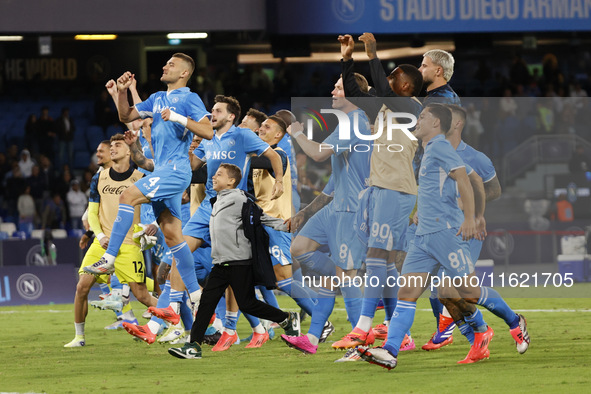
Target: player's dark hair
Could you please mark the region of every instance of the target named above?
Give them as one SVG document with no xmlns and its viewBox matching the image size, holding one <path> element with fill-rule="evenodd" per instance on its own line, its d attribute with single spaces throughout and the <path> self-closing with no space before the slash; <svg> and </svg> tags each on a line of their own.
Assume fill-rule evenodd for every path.
<svg viewBox="0 0 591 394">
<path fill-rule="evenodd" d="M 195 69 L 195 63 L 192 57 L 183 53 L 176 53 L 172 55 L 172 57 L 181 59 L 187 63 L 188 63 L 189 67 L 189 75 L 187 79 L 189 81 Z"/>
<path fill-rule="evenodd" d="M 283 119 L 277 115 L 273 115 L 268 118 L 269 119 L 275 122 L 279 127 L 283 134 L 286 132 L 287 128 L 287 126 Z"/>
<path fill-rule="evenodd" d="M 467 111 L 462 107 L 455 104 L 450 104 L 446 105 L 452 112 L 460 116 L 461 120 L 465 122 L 467 115 Z"/>
<path fill-rule="evenodd" d="M 297 120 L 294 114 L 290 111 L 286 109 L 281 109 L 275 113 L 275 115 L 280 117 L 285 123 L 288 127 Z"/>
<path fill-rule="evenodd" d="M 246 116 L 250 116 L 254 118 L 256 122 L 260 125 L 268 118 L 267 115 L 260 111 L 256 109 L 252 108 L 250 108 L 246 114 Z"/>
<path fill-rule="evenodd" d="M 221 163 L 218 167 L 226 169 L 227 172 L 229 177 L 235 180 L 233 187 L 236 187 L 240 182 L 242 178 L 241 170 L 238 166 L 228 163 Z"/>
<path fill-rule="evenodd" d="M 423 78 L 421 73 L 416 66 L 408 64 L 402 64 L 398 66 L 411 81 L 412 87 L 413 87 L 412 92 L 412 96 L 419 96 L 423 85 Z"/>
<path fill-rule="evenodd" d="M 105 145 L 110 146 L 111 141 L 109 140 L 104 140 L 100 142 L 100 144 L 104 144 Z"/>
<path fill-rule="evenodd" d="M 449 108 L 442 104 L 433 103 L 426 105 L 425 109 L 428 109 L 431 114 L 436 118 L 440 120 L 440 126 L 441 132 L 445 134 L 450 130 L 452 118 L 452 114 Z"/>
<path fill-rule="evenodd" d="M 116 141 L 125 141 L 125 136 L 122 134 L 120 133 L 118 133 L 114 135 L 110 138 L 110 143 Z"/>
<path fill-rule="evenodd" d="M 214 99 L 214 103 L 223 103 L 227 104 L 227 111 L 235 116 L 234 124 L 238 123 L 240 119 L 241 109 L 239 101 L 235 98 L 231 96 L 216 95 Z"/>
</svg>

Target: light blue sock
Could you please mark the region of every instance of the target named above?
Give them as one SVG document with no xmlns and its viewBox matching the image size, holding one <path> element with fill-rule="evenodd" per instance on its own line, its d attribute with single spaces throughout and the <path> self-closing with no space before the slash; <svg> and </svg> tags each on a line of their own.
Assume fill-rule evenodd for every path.
<svg viewBox="0 0 591 394">
<path fill-rule="evenodd" d="M 497 316 L 503 319 L 508 326 L 513 329 L 519 325 L 519 317 L 508 305 L 495 289 L 488 287 L 481 287 L 481 295 L 477 303 L 479 305 L 484 307 Z"/>
<path fill-rule="evenodd" d="M 399 276 L 395 263 L 391 263 L 387 265 L 387 269 L 386 274 L 388 278 L 384 289 L 383 296 L 383 300 L 386 319 L 389 322 L 395 310 L 397 304 L 398 298 L 398 290 L 397 281 Z"/>
<path fill-rule="evenodd" d="M 301 298 L 306 297 L 314 300 L 314 304 L 316 304 L 317 293 L 310 287 L 303 284 L 303 277 L 301 268 L 296 269 L 298 270 L 293 271 L 292 278 L 293 278 L 293 282 L 303 290 L 305 291 L 306 295 L 300 295 L 298 287 L 292 287 L 295 292 L 296 297 Z"/>
<path fill-rule="evenodd" d="M 167 279 L 164 285 L 161 289 L 162 291 L 157 301 L 157 308 L 165 308 L 169 305 L 170 301 L 170 281 L 168 280 Z M 150 320 L 155 322 L 161 325 L 163 324 L 163 320 L 154 316 L 152 316 Z"/>
<path fill-rule="evenodd" d="M 183 297 L 183 293 L 185 293 L 185 291 L 179 291 L 172 289 L 170 291 L 169 299 L 169 303 L 182 303 Z"/>
<path fill-rule="evenodd" d="M 225 296 L 222 296 L 222 297 L 218 303 L 215 310 L 216 318 L 220 319 L 224 325 L 225 322 L 226 306 Z"/>
<path fill-rule="evenodd" d="M 462 320 L 454 322 L 460 331 L 466 338 L 469 341 L 470 345 L 473 345 L 475 337 L 474 334 L 474 330 L 471 325 Z"/>
<path fill-rule="evenodd" d="M 257 317 L 244 313 L 244 316 L 247 320 L 252 328 L 257 327 L 260 323 L 260 319 Z M 240 316 L 240 312 L 239 310 L 239 314 Z"/>
<path fill-rule="evenodd" d="M 305 267 L 313 272 L 323 276 L 334 276 L 336 273 L 336 268 L 335 264 L 327 254 L 319 251 L 313 251 L 311 252 L 305 253 L 299 256 L 293 256 L 293 260 L 294 259 L 299 262 L 301 266 Z"/>
<path fill-rule="evenodd" d="M 180 305 L 180 314 L 185 330 L 190 330 L 193 324 L 193 319 L 192 310 L 190 304 L 191 302 L 187 292 L 183 292 L 183 296 L 182 301 Z"/>
<path fill-rule="evenodd" d="M 295 281 L 303 282 L 303 277 L 301 268 L 297 268 L 299 269 L 293 271 L 292 276 Z"/>
<path fill-rule="evenodd" d="M 402 342 L 405 336 L 410 329 L 413 323 L 416 310 L 416 302 L 404 301 L 399 300 L 389 325 L 387 341 L 386 345 L 382 345 L 384 349 L 386 349 L 395 356 L 397 356 Z"/>
<path fill-rule="evenodd" d="M 101 289 L 102 294 L 109 294 L 111 290 L 108 284 L 104 283 L 100 283 L 99 285 L 100 291 Z"/>
<path fill-rule="evenodd" d="M 110 283 L 112 289 L 122 289 L 123 285 L 115 274 L 111 274 Z"/>
<path fill-rule="evenodd" d="M 234 312 L 226 311 L 225 316 L 224 328 L 231 330 L 236 330 L 238 318 L 238 313 L 240 312 Z"/>
<path fill-rule="evenodd" d="M 334 308 L 336 292 L 326 289 L 320 288 L 318 292 L 318 302 L 313 310 L 310 327 L 308 333 L 320 339 L 320 337 L 324 328 L 324 325 L 330 316 Z"/>
<path fill-rule="evenodd" d="M 194 262 L 192 254 L 186 242 L 183 242 L 170 248 L 176 262 L 176 266 L 183 281 L 190 294 L 200 289 L 196 278 Z"/>
<path fill-rule="evenodd" d="M 386 264 L 386 259 L 370 258 L 366 258 L 366 267 L 367 285 L 363 298 L 361 311 L 361 315 L 373 318 L 375 315 L 376 308 L 383 294 L 385 286 L 387 273 Z"/>
<path fill-rule="evenodd" d="M 117 216 L 113 225 L 113 228 L 110 236 L 109 243 L 106 253 L 113 256 L 117 256 L 120 248 L 127 234 L 133 223 L 134 215 L 134 207 L 127 204 L 119 204 Z"/>
<path fill-rule="evenodd" d="M 476 310 L 473 314 L 469 316 L 465 316 L 464 319 L 473 329 L 475 333 L 481 333 L 486 332 L 486 331 L 488 327 L 486 323 L 483 318 L 483 316 L 481 312 L 477 307 Z"/>
<path fill-rule="evenodd" d="M 355 328 L 360 316 L 363 298 L 362 291 L 360 287 L 355 285 L 354 281 L 345 281 L 341 286 L 341 290 L 343 297 L 349 321 L 353 329 Z"/>
<path fill-rule="evenodd" d="M 433 315 L 436 317 L 437 330 L 439 326 L 439 317 L 443 309 L 443 304 L 439 301 L 437 291 L 437 289 L 433 289 L 429 298 L 430 303 L 432 308 Z"/>
<path fill-rule="evenodd" d="M 308 297 L 306 292 L 297 281 L 293 281 L 293 278 L 289 278 L 277 282 L 277 285 L 280 290 L 284 292 L 292 298 L 307 314 L 311 316 L 314 307 L 317 302 L 316 298 L 312 299 Z"/>
<path fill-rule="evenodd" d="M 270 305 L 280 310 L 279 305 L 277 299 L 274 292 L 273 291 L 268 289 L 264 286 L 257 286 L 261 293 L 265 302 Z"/>
</svg>

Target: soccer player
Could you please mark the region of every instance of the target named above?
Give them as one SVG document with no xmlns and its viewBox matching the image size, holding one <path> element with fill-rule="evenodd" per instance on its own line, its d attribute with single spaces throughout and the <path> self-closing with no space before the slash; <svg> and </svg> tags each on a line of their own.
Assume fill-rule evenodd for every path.
<svg viewBox="0 0 591 394">
<path fill-rule="evenodd" d="M 455 61 L 453 57 L 449 52 L 439 49 L 428 50 L 423 56 L 423 59 L 419 68 L 423 77 L 423 82 L 426 89 L 426 97 L 423 103 L 425 106 L 432 102 L 460 105 L 460 100 L 457 94 L 448 83 L 452 76 L 454 71 L 454 65 Z"/>
<path fill-rule="evenodd" d="M 190 341 L 181 348 L 169 348 L 168 353 L 178 358 L 195 359 L 201 358 L 201 346 L 206 329 L 215 307 L 228 286 L 232 286 L 236 299 L 241 310 L 254 316 L 279 323 L 290 335 L 299 332 L 299 318 L 296 312 L 285 312 L 256 299 L 254 288 L 253 264 L 260 257 L 253 254 L 251 242 L 244 230 L 248 225 L 244 223 L 244 205 L 248 201 L 244 191 L 236 188 L 242 178 L 240 169 L 234 165 L 221 163 L 213 177 L 213 190 L 218 193 L 213 203 L 210 225 L 213 267 L 203 292 L 194 324 L 192 328 Z M 279 230 L 287 231 L 288 227 L 282 219 L 273 218 L 261 212 L 259 222 Z M 252 220 L 249 214 L 245 220 Z"/>
<path fill-rule="evenodd" d="M 291 195 L 292 204 L 294 208 L 294 213 L 297 213 L 300 209 L 300 197 L 297 188 L 298 179 L 297 176 L 297 167 L 292 143 L 290 135 L 286 133 L 277 145 L 284 151 L 287 152 L 291 171 L 291 186 L 292 190 Z M 244 127 L 249 128 L 253 131 L 258 134 L 262 123 L 267 119 L 267 115 L 253 108 L 250 108 L 239 127 Z M 295 117 L 291 111 L 284 109 L 278 111 L 275 115 L 280 117 L 288 127 L 290 125 L 295 121 Z"/>
<path fill-rule="evenodd" d="M 107 283 L 98 283 L 102 293 L 102 299 L 98 301 L 91 301 L 90 304 L 95 307 L 102 309 L 109 309 L 114 311 L 117 318 L 115 322 L 105 327 L 108 330 L 121 329 L 123 320 L 133 323 L 138 323 L 129 302 L 129 297 L 130 289 L 128 284 L 122 284 L 115 274 L 111 274 L 110 278 Z M 111 143 L 108 139 L 99 144 L 96 152 L 97 162 L 99 166 L 98 173 L 104 170 L 108 170 L 112 165 L 110 150 Z M 85 249 L 88 242 L 92 237 L 93 233 L 88 224 L 88 206 L 83 216 L 83 220 L 87 221 L 88 231 L 81 239 L 81 249 Z M 126 299 L 122 298 L 125 293 Z"/>
<path fill-rule="evenodd" d="M 234 97 L 218 95 L 214 98 L 215 103 L 212 109 L 212 116 L 211 123 L 215 132 L 213 139 L 203 141 L 191 156 L 193 171 L 207 163 L 208 176 L 206 186 L 206 197 L 202 202 L 197 210 L 183 229 L 183 235 L 192 252 L 205 244 L 211 244 L 209 232 L 209 222 L 211 215 L 211 200 L 216 194 L 213 188 L 213 176 L 221 163 L 236 164 L 244 174 L 249 172 L 251 155 L 262 155 L 270 160 L 273 171 L 277 176 L 272 188 L 271 199 L 278 198 L 283 192 L 283 170 L 280 156 L 255 134 L 250 130 L 237 127 L 234 124 L 240 116 L 241 111 L 239 102 Z M 175 324 L 178 320 L 178 307 L 180 300 L 175 300 L 175 295 L 171 290 L 171 304 L 168 308 L 160 309 L 151 308 L 151 312 L 155 315 Z M 229 333 L 225 331 L 218 342 L 228 343 L 228 339 L 238 341 L 236 333 Z M 238 185 L 238 189 L 247 190 L 247 177 L 243 177 Z M 172 288 L 176 290 L 175 283 L 171 281 Z"/>
<path fill-rule="evenodd" d="M 291 174 L 292 202 L 294 214 L 300 211 L 301 199 L 298 190 L 298 171 L 295 154 L 291 137 L 287 132 L 277 145 L 284 151 L 287 152 L 291 169 Z M 279 116 L 285 123 L 289 127 L 296 119 L 294 114 L 290 111 L 285 109 L 280 109 L 275 115 Z M 301 275 L 297 275 L 299 276 L 295 279 L 301 281 Z"/>
<path fill-rule="evenodd" d="M 418 144 L 416 139 L 411 139 L 398 129 L 388 140 L 387 122 L 383 121 L 379 131 L 380 123 L 376 121 L 373 132 L 381 134 L 375 142 L 371 157 L 369 188 L 362 199 L 364 208 L 358 211 L 359 222 L 366 223 L 368 251 L 365 259 L 370 286 L 366 286 L 360 318 L 353 331 L 331 346 L 336 349 L 346 349 L 366 344 L 371 336 L 385 340 L 385 335 L 378 337 L 371 327 L 379 299 L 383 297 L 386 313 L 386 321 L 390 319 L 396 305 L 397 287 L 386 285 L 386 277 L 396 278 L 398 274 L 395 264 L 396 252 L 401 250 L 408 223 L 408 218 L 415 204 L 417 189 L 412 163 Z M 367 97 L 368 105 L 381 107 L 378 116 L 387 119 L 388 114 L 394 112 L 410 113 L 418 117 L 422 107 L 416 96 L 420 93 L 422 85 L 422 76 L 416 67 L 409 65 L 401 65 L 392 71 L 387 78 L 376 53 L 375 39 L 371 33 L 365 33 L 360 38 L 365 44 L 367 53 L 370 59 L 370 68 L 376 91 L 382 96 L 397 98 L 387 101 L 376 98 L 371 99 L 369 94 L 361 92 L 353 77 L 353 59 L 354 41 L 350 35 L 340 36 L 342 58 L 342 72 L 346 97 Z M 414 342 L 408 338 L 408 344 L 402 349 L 411 350 L 414 346 Z M 397 144 L 396 152 L 391 152 L 384 147 Z M 353 351 L 338 361 L 347 361 L 349 356 L 357 357 Z M 358 104 L 365 109 L 361 100 Z"/>
<path fill-rule="evenodd" d="M 443 135 L 450 129 L 452 116 L 450 110 L 442 105 L 430 104 L 421 113 L 415 132 L 425 145 L 425 152 L 419 173 L 418 214 L 418 227 L 402 269 L 404 280 L 398 294 L 399 300 L 389 326 L 387 342 L 381 347 L 371 348 L 362 346 L 358 347 L 359 354 L 365 361 L 390 369 L 396 367 L 399 348 L 405 334 L 412 324 L 416 308 L 416 301 L 423 292 L 430 274 L 436 274 L 442 266 L 449 277 L 464 277 L 463 285 L 456 287 L 461 297 L 469 303 L 480 303 L 481 287 L 471 285 L 469 278 L 475 275 L 467 241 L 473 238 L 477 233 L 474 197 L 466 171 L 466 166 Z M 474 360 L 488 357 L 488 345 L 494 334 L 492 329 L 485 324 L 479 309 L 475 313 L 464 318 L 475 330 L 474 344 L 470 350 L 470 359 Z M 456 200 L 458 190 L 464 211 L 461 211 Z"/>
<path fill-rule="evenodd" d="M 497 199 L 501 193 L 501 188 L 493 164 L 487 156 L 462 141 L 461 134 L 465 124 L 466 112 L 463 108 L 455 105 L 446 106 L 452 111 L 452 124 L 450 130 L 446 135 L 447 139 L 463 161 L 474 169 L 476 173 L 482 177 L 484 184 L 484 192 L 487 202 Z M 482 287 L 482 293 L 488 298 L 487 307 L 494 314 L 501 318 L 506 322 L 515 341 L 518 352 L 522 355 L 527 350 L 530 341 L 525 318 L 521 315 L 517 314 L 510 309 L 493 288 Z M 473 305 L 459 301 L 457 293 L 453 288 L 441 289 L 440 300 L 444 304 L 451 314 L 450 319 L 440 315 L 440 327 L 449 326 L 451 321 L 455 323 L 472 344 L 473 336 L 469 325 L 464 326 L 463 315 L 470 310 L 465 307 Z M 483 242 L 477 238 L 469 241 L 471 260 L 476 263 L 480 254 Z M 435 349 L 439 343 L 438 338 L 442 332 L 437 332 L 431 341 Z"/>
<path fill-rule="evenodd" d="M 113 163 L 110 169 L 101 171 L 94 176 L 91 185 L 89 212 L 89 223 L 96 237 L 86 254 L 79 271 L 80 276 L 75 295 L 75 321 L 76 337 L 64 347 L 76 347 L 85 345 L 84 326 L 88 309 L 87 300 L 90 289 L 95 282 L 106 282 L 106 277 L 102 275 L 88 275 L 84 269 L 103 253 L 110 243 L 112 228 L 116 215 L 116 207 L 120 192 L 139 180 L 144 175 L 130 167 L 129 159 L 130 155 L 129 149 L 124 141 L 124 135 L 118 134 L 111 138 L 111 158 Z M 138 300 L 147 306 L 156 305 L 156 299 L 149 294 L 145 284 L 145 271 L 143 256 L 140 249 L 132 239 L 132 231 L 129 229 L 118 252 L 115 268 L 116 275 L 122 283 L 129 283 L 132 291 Z M 139 222 L 139 209 L 134 209 L 132 221 Z"/>
<path fill-rule="evenodd" d="M 264 121 L 268 118 L 267 115 L 260 111 L 253 108 L 250 108 L 242 120 L 238 127 L 245 128 L 249 128 L 258 135 L 259 129 Z"/>
<path fill-rule="evenodd" d="M 449 52 L 439 49 L 436 49 L 425 52 L 419 69 L 422 73 L 424 85 L 426 89 L 426 96 L 423 101 L 424 107 L 430 103 L 435 103 L 461 105 L 460 98 L 448 83 L 453 75 L 455 61 L 453 57 Z M 440 327 L 440 316 L 444 316 L 449 319 L 450 315 L 438 298 L 437 291 L 433 290 L 429 298 L 436 321 L 436 330 L 433 335 L 440 334 L 437 340 L 441 340 L 442 347 L 453 342 L 452 334 L 455 327 L 453 321 L 444 327 Z M 414 160 L 415 174 L 418 180 L 418 171 L 423 153 L 423 144 L 420 144 Z M 424 346 L 429 347 L 433 345 L 432 339 Z M 412 233 L 408 235 L 412 238 Z"/>
<path fill-rule="evenodd" d="M 118 109 L 120 120 L 125 123 L 141 118 L 153 117 L 151 138 L 155 155 L 153 161 L 145 161 L 139 165 L 134 153 L 134 160 L 139 166 L 154 171 L 121 194 L 119 211 L 113 229 L 112 239 L 106 252 L 97 263 L 85 268 L 86 272 L 101 274 L 111 272 L 114 268 L 114 260 L 125 234 L 132 225 L 133 207 L 143 203 L 151 202 L 167 244 L 175 258 L 177 269 L 189 292 L 192 302 L 198 301 L 200 291 L 195 274 L 191 250 L 182 237 L 181 212 L 181 199 L 183 191 L 190 185 L 191 171 L 188 153 L 192 133 L 207 139 L 213 138 L 213 130 L 209 119 L 211 115 L 207 112 L 199 96 L 188 89 L 187 84 L 195 68 L 193 58 L 181 53 L 175 53 L 164 66 L 161 81 L 167 85 L 167 91 L 154 93 L 147 100 L 132 107 L 128 105 L 127 92 L 134 76 L 130 72 L 126 72 L 117 80 L 118 96 Z"/>
<path fill-rule="evenodd" d="M 340 139 L 338 128 L 321 144 L 308 139 L 303 133 L 301 124 L 295 123 L 288 130 L 306 154 L 316 161 L 324 161 L 330 157 L 334 180 L 334 199 L 317 213 L 306 223 L 293 242 L 291 247 L 292 257 L 305 267 L 323 276 L 323 284 L 318 293 L 318 302 L 314 308 L 308 335 L 297 337 L 282 335 L 282 339 L 290 346 L 305 353 L 314 354 L 317 350 L 319 341 L 327 321 L 334 307 L 336 292 L 330 277 L 335 275 L 342 279 L 340 288 L 343 296 L 349 320 L 353 327 L 357 324 L 361 308 L 361 290 L 353 280 L 365 256 L 365 248 L 357 237 L 351 236 L 356 212 L 359 204 L 358 196 L 361 191 L 366 188 L 369 175 L 371 150 L 350 148 L 364 143 L 355 133 L 350 140 Z M 364 112 L 345 98 L 343 79 L 339 78 L 332 92 L 332 107 L 346 113 L 352 123 L 357 117 L 360 134 L 371 135 L 368 117 Z M 368 82 L 361 74 L 354 75 L 362 91 L 368 92 Z M 334 261 L 324 253 L 317 251 L 321 245 L 328 245 Z"/>
</svg>

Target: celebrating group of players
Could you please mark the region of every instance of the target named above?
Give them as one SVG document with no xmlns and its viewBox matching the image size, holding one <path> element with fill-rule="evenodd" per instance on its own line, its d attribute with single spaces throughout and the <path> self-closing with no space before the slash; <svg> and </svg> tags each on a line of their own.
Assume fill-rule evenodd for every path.
<svg viewBox="0 0 591 394">
<path fill-rule="evenodd" d="M 303 285 L 300 270 L 292 271 L 292 258 L 308 273 L 324 277 L 354 278 L 364 263 L 369 285 L 362 289 L 355 280 L 342 280 L 340 285 L 352 331 L 331 347 L 350 350 L 338 361 L 364 360 L 389 369 L 396 367 L 398 352 L 416 348 L 410 332 L 418 299 L 431 275 L 465 278 L 461 286 L 442 286 L 430 297 L 438 328 L 423 349 L 432 350 L 450 344 L 455 325 L 471 344 L 470 353 L 459 363 L 472 363 L 489 357 L 488 345 L 494 334 L 475 305 L 481 305 L 506 322 L 519 353 L 525 353 L 530 341 L 524 317 L 514 312 L 494 289 L 470 282 L 486 232 L 484 216 L 485 203 L 500 196 L 500 186 L 490 159 L 460 140 L 466 117 L 457 95 L 447 83 L 453 74 L 453 56 L 442 50 L 427 51 L 419 68 L 404 63 L 386 75 L 376 54 L 376 41 L 370 32 L 358 38 L 365 44 L 373 85 L 353 70 L 354 39 L 349 35 L 341 36 L 342 74 L 332 92 L 332 107 L 343 112 L 359 127 L 345 141 L 337 128 L 322 144 L 307 138 L 292 112 L 284 110 L 270 117 L 251 109 L 237 128 L 241 106 L 233 97 L 217 96 L 210 114 L 198 96 L 186 87 L 195 66 L 188 55 L 175 53 L 163 68 L 161 80 L 169 88 L 141 102 L 135 90 L 135 76 L 128 72 L 106 85 L 116 104 L 120 118 L 131 130 L 99 145 L 96 156 L 111 167 L 94 175 L 87 221 L 96 236 L 82 263 L 75 301 L 76 338 L 65 347 L 85 346 L 84 328 L 89 290 L 96 281 L 106 282 L 111 274 L 111 294 L 94 304 L 123 312 L 118 323 L 131 334 L 152 344 L 166 321 L 170 329 L 159 340 L 184 344 L 168 352 L 178 358 L 201 358 L 203 341 L 214 345 L 213 351 L 224 351 L 239 340 L 235 328 L 241 308 L 254 330 L 248 348 L 260 347 L 274 335 L 273 326 L 258 317 L 274 321 L 286 331 L 280 338 L 290 347 L 312 355 L 335 329 L 328 319 L 334 307 L 337 290 L 330 280 L 315 290 Z M 233 222 L 219 220 L 232 212 L 229 203 L 215 200 L 225 178 L 233 179 L 229 187 L 251 192 L 266 216 L 284 220 L 296 236 L 265 226 L 276 287 L 292 297 L 311 318 L 308 334 L 300 335 L 298 314 L 279 311 L 273 292 L 259 286 L 267 306 L 258 305 L 252 278 L 236 279 L 237 267 L 254 265 L 261 250 L 236 257 L 226 245 L 241 247 L 239 233 L 253 220 L 238 223 L 234 232 Z M 332 174 L 326 189 L 313 202 L 293 216 L 297 192 L 292 140 L 315 162 L 331 158 Z M 141 251 L 134 239 L 144 248 L 156 244 L 162 292 L 158 300 L 149 295 Z M 200 182 L 205 184 L 205 196 L 192 215 L 184 213 L 181 198 L 191 182 L 192 173 L 205 165 Z M 128 304 L 130 289 L 153 316 L 147 325 L 138 325 Z M 403 123 L 402 114 L 412 114 L 418 119 L 413 134 L 394 129 L 388 123 Z M 219 297 L 210 297 L 234 282 L 218 305 L 210 334 L 205 331 Z M 381 298 L 387 321 L 372 328 L 373 316 Z M 372 139 L 374 150 L 351 149 Z M 394 144 L 399 147 L 395 152 L 374 147 Z M 395 287 L 386 279 L 400 277 L 404 279 Z M 421 102 L 417 97 L 424 86 L 428 96 Z M 144 174 L 128 165 L 131 157 Z M 376 339 L 386 339 L 382 346 L 372 347 Z M 129 107 L 128 90 L 132 93 L 134 106 Z M 116 282 L 128 284 L 119 290 Z"/>
</svg>

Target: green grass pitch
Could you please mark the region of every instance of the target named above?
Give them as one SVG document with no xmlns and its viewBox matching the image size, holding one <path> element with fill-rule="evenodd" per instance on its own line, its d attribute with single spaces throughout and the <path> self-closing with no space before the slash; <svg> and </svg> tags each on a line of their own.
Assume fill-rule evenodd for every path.
<svg viewBox="0 0 591 394">
<path fill-rule="evenodd" d="M 496 332 L 490 347 L 491 359 L 470 365 L 456 365 L 457 361 L 463 359 L 469 350 L 468 342 L 455 330 L 453 345 L 430 353 L 419 349 L 429 339 L 435 324 L 427 299 L 419 300 L 415 322 L 411 330 L 418 350 L 400 353 L 398 367 L 391 371 L 363 362 L 334 363 L 344 352 L 332 350 L 330 344 L 350 331 L 342 301 L 339 297 L 331 320 L 338 329 L 315 355 L 304 355 L 288 347 L 278 338 L 257 349 L 244 349 L 245 343 L 235 345 L 226 352 L 215 353 L 205 345 L 202 360 L 180 360 L 168 355 L 166 349 L 171 345 L 147 344 L 135 341 L 124 331 L 107 331 L 102 328 L 113 321 L 114 313 L 90 308 L 86 326 L 86 346 L 82 348 L 62 348 L 74 337 L 73 305 L 0 307 L 1 334 L 0 339 L 0 392 L 73 393 L 92 392 L 143 393 L 242 393 L 274 391 L 280 393 L 366 393 L 389 392 L 439 393 L 452 392 L 589 392 L 591 385 L 591 302 L 589 298 L 508 299 L 509 304 L 526 316 L 532 343 L 525 355 L 518 355 L 505 323 L 488 312 L 484 312 L 485 319 Z M 245 319 L 240 318 L 238 332 L 241 337 L 247 337 L 250 331 Z M 296 310 L 296 304 L 286 297 L 279 297 L 280 305 Z M 591 284 L 579 284 L 582 293 L 591 294 Z M 136 316 L 145 310 L 134 301 Z M 384 312 L 378 311 L 374 323 L 383 320 Z M 309 317 L 302 326 L 307 330 Z"/>
</svg>

